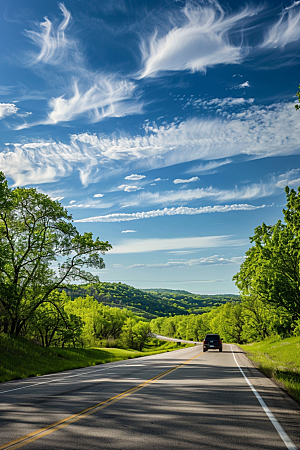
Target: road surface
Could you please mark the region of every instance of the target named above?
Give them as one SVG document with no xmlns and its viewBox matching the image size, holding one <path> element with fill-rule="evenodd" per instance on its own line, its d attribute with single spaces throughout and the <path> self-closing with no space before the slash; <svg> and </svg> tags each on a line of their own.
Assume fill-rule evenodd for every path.
<svg viewBox="0 0 300 450">
<path fill-rule="evenodd" d="M 213 350 L 203 353 L 201 345 L 153 356 L 107 364 L 50 375 L 0 384 L 0 450 L 23 448 L 29 450 L 71 449 L 76 450 L 112 449 L 167 450 L 181 449 L 230 450 L 256 450 L 260 449 L 277 450 L 300 448 L 300 410 L 296 403 L 252 366 L 238 347 L 224 344 L 223 353 Z"/>
</svg>

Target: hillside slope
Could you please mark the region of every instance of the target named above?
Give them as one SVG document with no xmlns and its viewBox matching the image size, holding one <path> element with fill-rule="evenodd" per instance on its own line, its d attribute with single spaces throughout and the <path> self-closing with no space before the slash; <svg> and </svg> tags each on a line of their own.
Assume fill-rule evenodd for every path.
<svg viewBox="0 0 300 450">
<path fill-rule="evenodd" d="M 87 295 L 93 296 L 98 301 L 111 306 L 130 309 L 136 314 L 144 317 L 148 319 L 172 315 L 199 314 L 210 311 L 214 307 L 219 306 L 227 302 L 240 301 L 239 296 L 235 295 L 199 295 L 184 291 L 160 290 L 162 289 L 145 290 L 137 289 L 124 283 L 112 283 L 105 282 L 101 283 L 80 285 L 70 285 L 63 289 L 73 299 L 77 297 L 84 297 Z"/>
</svg>

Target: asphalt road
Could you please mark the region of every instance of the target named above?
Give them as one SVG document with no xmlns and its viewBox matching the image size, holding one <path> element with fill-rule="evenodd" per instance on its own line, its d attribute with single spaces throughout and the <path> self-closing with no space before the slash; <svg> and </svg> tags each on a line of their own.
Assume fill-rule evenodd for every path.
<svg viewBox="0 0 300 450">
<path fill-rule="evenodd" d="M 276 450 L 288 448 L 294 450 L 300 447 L 300 408 L 274 384 L 252 367 L 239 349 L 225 344 L 222 353 L 214 350 L 202 353 L 202 345 L 163 354 L 126 361 L 112 363 L 35 378 L 0 384 L 0 450 L 21 448 L 41 450 L 46 449 L 89 449 L 137 449 L 142 450 L 205 449 Z M 259 397 L 265 403 L 267 409 L 263 409 Z"/>
</svg>

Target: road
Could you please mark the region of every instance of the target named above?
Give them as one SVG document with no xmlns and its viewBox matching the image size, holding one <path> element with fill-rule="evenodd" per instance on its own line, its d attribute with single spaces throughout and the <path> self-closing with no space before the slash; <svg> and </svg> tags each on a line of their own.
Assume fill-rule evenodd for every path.
<svg viewBox="0 0 300 450">
<path fill-rule="evenodd" d="M 24 448 L 28 450 L 59 449 L 83 450 L 106 449 L 172 450 L 177 449 L 233 450 L 258 449 L 278 450 L 287 448 L 294 450 L 300 447 L 300 410 L 296 403 L 252 366 L 238 347 L 225 344 L 222 353 L 213 350 L 203 353 L 201 345 L 153 356 L 107 364 L 50 375 L 0 384 L 0 450 Z M 268 409 L 264 410 L 259 399 L 265 402 Z"/>
</svg>

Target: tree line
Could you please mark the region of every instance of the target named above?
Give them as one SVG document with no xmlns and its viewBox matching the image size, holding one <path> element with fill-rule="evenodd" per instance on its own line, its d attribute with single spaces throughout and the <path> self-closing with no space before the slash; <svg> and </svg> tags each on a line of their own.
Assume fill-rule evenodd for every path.
<svg viewBox="0 0 300 450">
<path fill-rule="evenodd" d="M 123 283 L 111 283 L 107 282 L 95 283 L 96 282 L 78 285 L 68 285 L 63 288 L 68 295 L 73 299 L 80 296 L 84 297 L 88 295 L 92 296 L 99 301 L 110 306 L 126 307 L 131 310 L 136 314 L 148 319 L 154 318 L 158 316 L 181 315 L 194 313 L 197 314 L 210 311 L 214 306 L 219 306 L 227 302 L 240 300 L 238 295 L 205 295 L 193 294 L 186 291 L 182 292 L 163 290 L 138 289 Z"/>
</svg>

